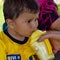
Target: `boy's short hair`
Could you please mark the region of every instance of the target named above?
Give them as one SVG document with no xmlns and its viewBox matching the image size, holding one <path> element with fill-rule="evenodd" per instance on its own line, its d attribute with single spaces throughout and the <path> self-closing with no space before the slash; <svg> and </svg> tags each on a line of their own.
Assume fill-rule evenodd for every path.
<svg viewBox="0 0 60 60">
<path fill-rule="evenodd" d="M 37 13 L 39 11 L 39 7 L 36 1 L 34 0 L 6 0 L 4 1 L 3 10 L 5 20 L 9 18 L 10 19 L 16 18 L 15 19 L 19 17 L 19 15 L 26 11 L 26 12 Z"/>
</svg>

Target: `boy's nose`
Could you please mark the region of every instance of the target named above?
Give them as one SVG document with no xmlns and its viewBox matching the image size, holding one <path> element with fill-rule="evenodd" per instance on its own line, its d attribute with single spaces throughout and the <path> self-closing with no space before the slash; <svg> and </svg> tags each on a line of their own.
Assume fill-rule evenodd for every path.
<svg viewBox="0 0 60 60">
<path fill-rule="evenodd" d="M 39 23 L 32 23 L 31 27 L 34 31 L 37 30 L 38 24 Z"/>
</svg>

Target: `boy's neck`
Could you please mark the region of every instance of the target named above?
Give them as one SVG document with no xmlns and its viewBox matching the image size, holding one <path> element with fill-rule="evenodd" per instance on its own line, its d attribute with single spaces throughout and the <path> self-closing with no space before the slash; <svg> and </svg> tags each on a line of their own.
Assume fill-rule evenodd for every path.
<svg viewBox="0 0 60 60">
<path fill-rule="evenodd" d="M 8 33 L 14 38 L 18 40 L 22 41 L 26 38 L 22 36 L 18 34 L 18 35 L 12 30 L 8 29 Z"/>
</svg>

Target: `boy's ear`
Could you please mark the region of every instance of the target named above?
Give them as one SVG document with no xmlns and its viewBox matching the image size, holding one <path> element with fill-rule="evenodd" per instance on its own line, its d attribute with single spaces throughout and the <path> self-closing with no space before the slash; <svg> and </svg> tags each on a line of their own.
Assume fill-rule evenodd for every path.
<svg viewBox="0 0 60 60">
<path fill-rule="evenodd" d="M 13 29 L 14 27 L 13 21 L 11 19 L 7 19 L 6 22 L 8 26 L 8 27 Z"/>
</svg>

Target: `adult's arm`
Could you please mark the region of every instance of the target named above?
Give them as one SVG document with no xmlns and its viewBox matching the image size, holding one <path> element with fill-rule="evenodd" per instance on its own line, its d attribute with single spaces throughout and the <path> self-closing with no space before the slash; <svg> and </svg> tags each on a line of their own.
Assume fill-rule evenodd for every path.
<svg viewBox="0 0 60 60">
<path fill-rule="evenodd" d="M 59 30 L 60 32 L 60 17 L 51 25 L 51 29 L 54 30 Z"/>
</svg>

